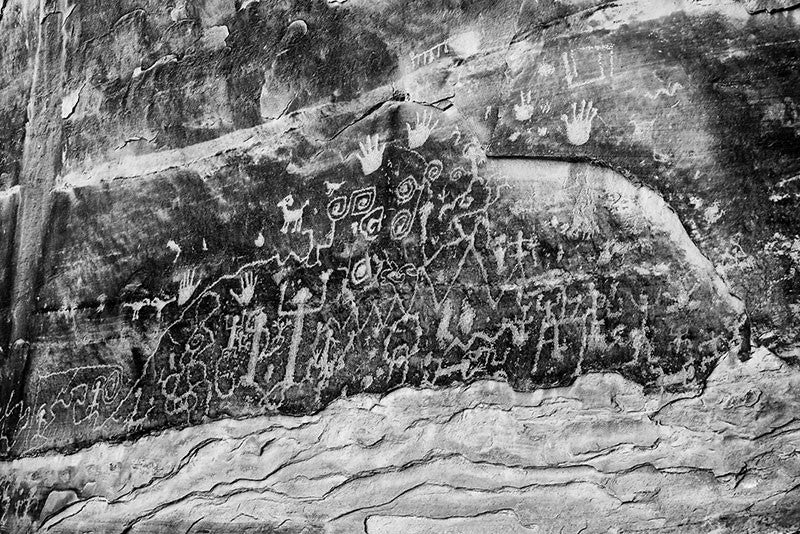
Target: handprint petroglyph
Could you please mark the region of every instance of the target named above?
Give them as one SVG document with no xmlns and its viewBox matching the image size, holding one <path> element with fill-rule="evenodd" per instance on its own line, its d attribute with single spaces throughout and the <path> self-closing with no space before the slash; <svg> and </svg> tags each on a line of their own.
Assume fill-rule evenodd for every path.
<svg viewBox="0 0 800 534">
<path fill-rule="evenodd" d="M 528 90 L 527 94 L 520 90 L 520 104 L 514 104 L 514 111 L 515 117 L 519 122 L 524 122 L 530 119 L 534 113 L 535 107 L 532 103 L 532 92 Z"/>
<path fill-rule="evenodd" d="M 181 306 L 187 302 L 200 284 L 200 279 L 196 277 L 196 269 L 191 269 L 183 274 L 182 278 L 179 284 L 179 290 L 177 302 L 178 306 Z"/>
<path fill-rule="evenodd" d="M 433 113 L 424 112 L 421 117 L 419 113 L 416 114 L 416 121 L 413 129 L 409 123 L 406 123 L 406 126 L 408 134 L 408 140 L 409 148 L 413 149 L 422 146 L 426 141 L 439 122 L 438 120 L 434 122 Z"/>
<path fill-rule="evenodd" d="M 381 166 L 384 152 L 386 145 L 380 143 L 378 135 L 373 136 L 367 136 L 365 142 L 359 142 L 361 153 L 356 155 L 361 165 L 363 174 L 366 176 L 377 170 Z"/>
<path fill-rule="evenodd" d="M 244 306 L 248 306 L 254 297 L 255 287 L 258 281 L 258 277 L 254 276 L 252 272 L 245 272 L 240 279 L 241 293 L 237 294 L 233 290 L 229 290 L 232 297 L 236 300 L 239 305 Z"/>
<path fill-rule="evenodd" d="M 592 101 L 587 102 L 582 99 L 579 113 L 576 102 L 572 104 L 572 116 L 571 121 L 565 113 L 560 117 L 565 124 L 568 139 L 571 144 L 578 146 L 585 144 L 589 139 L 591 131 L 592 123 L 598 112 L 593 106 Z"/>
</svg>

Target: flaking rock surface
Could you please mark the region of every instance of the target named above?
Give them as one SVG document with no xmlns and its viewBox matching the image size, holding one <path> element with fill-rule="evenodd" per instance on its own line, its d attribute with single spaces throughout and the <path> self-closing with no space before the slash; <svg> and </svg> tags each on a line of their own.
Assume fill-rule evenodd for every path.
<svg viewBox="0 0 800 534">
<path fill-rule="evenodd" d="M 13 532 L 424 532 L 797 531 L 797 366 L 800 335 L 800 59 L 798 13 L 791 1 L 402 0 L 209 0 L 141 1 L 0 0 L 0 457 L 0 528 Z"/>
</svg>

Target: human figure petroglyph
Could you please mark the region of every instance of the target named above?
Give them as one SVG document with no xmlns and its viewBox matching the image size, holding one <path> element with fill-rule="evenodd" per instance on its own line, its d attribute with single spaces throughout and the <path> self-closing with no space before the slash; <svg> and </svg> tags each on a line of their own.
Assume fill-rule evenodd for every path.
<svg viewBox="0 0 800 534">
<path fill-rule="evenodd" d="M 507 205 L 518 196 L 505 197 L 498 208 L 491 208 L 500 196 L 502 179 L 485 174 L 483 148 L 468 135 L 441 157 L 446 161 L 426 161 L 420 153 L 412 153 L 401 131 L 399 139 L 387 144 L 383 173 L 357 182 L 358 194 L 345 185 L 328 196 L 317 177 L 317 196 L 327 202 L 328 217 L 307 217 L 309 245 L 286 251 L 286 243 L 262 243 L 266 250 L 252 251 L 254 260 L 204 286 L 202 294 L 176 313 L 176 322 L 167 329 L 156 354 L 143 364 L 146 376 L 108 427 L 192 423 L 218 414 L 220 398 L 224 407 L 240 401 L 257 412 L 282 409 L 280 404 L 300 391 L 315 410 L 340 383 L 355 354 L 365 354 L 380 367 L 370 373 L 371 387 L 381 388 L 384 380 L 409 380 L 425 385 L 449 377 L 459 379 L 479 373 L 501 373 L 510 347 L 534 354 L 542 324 L 546 328 L 541 349 L 540 370 L 554 354 L 571 365 L 576 338 L 583 336 L 580 321 L 571 319 L 575 306 L 567 305 L 567 319 L 555 330 L 552 322 L 560 320 L 562 301 L 546 284 L 563 284 L 571 297 L 584 273 L 564 278 L 557 267 L 571 245 L 558 242 L 573 225 L 568 213 L 561 213 L 560 232 L 544 229 L 542 249 L 530 220 L 544 209 L 540 203 L 514 214 L 514 231 L 504 226 Z M 329 267 L 334 270 L 329 298 L 319 298 L 320 285 L 310 280 Z M 94 410 L 92 387 L 74 390 L 80 399 L 87 398 L 81 412 Z M 276 319 L 275 292 L 280 294 L 280 319 Z M 364 230 L 370 237 L 382 232 L 377 242 L 364 239 Z M 152 408 L 152 423 L 140 417 Z M 445 135 L 437 130 L 437 147 Z M 553 339 L 558 339 L 558 350 L 552 353 Z M 403 167 L 402 157 L 415 162 Z M 34 412 L 30 432 L 36 432 Z M 253 287 L 249 299 L 244 287 Z"/>
<path fill-rule="evenodd" d="M 429 137 L 438 124 L 438 120 L 434 121 L 433 112 L 423 112 L 422 117 L 418 112 L 416 115 L 415 126 L 413 127 L 408 123 L 406 123 L 406 127 L 408 136 L 408 144 L 411 149 L 421 147 Z"/>
<path fill-rule="evenodd" d="M 268 318 L 264 311 L 260 311 L 255 315 L 253 337 L 251 344 L 251 348 L 247 366 L 247 371 L 245 375 L 241 377 L 242 383 L 248 385 L 255 384 L 255 378 L 256 366 L 261 353 L 261 338 L 264 333 L 270 334 L 266 329 Z"/>
<path fill-rule="evenodd" d="M 304 209 L 309 205 L 309 199 L 305 200 L 299 208 L 291 209 L 295 201 L 293 195 L 289 194 L 277 203 L 277 207 L 281 209 L 283 215 L 284 221 L 281 232 L 285 234 L 289 232 L 290 225 L 292 233 L 297 233 L 301 231 L 302 227 Z"/>
<path fill-rule="evenodd" d="M 486 163 L 486 153 L 482 145 L 475 139 L 465 146 L 463 150 L 463 154 L 470 162 L 472 175 L 474 179 L 479 179 L 478 169 L 479 165 L 482 165 Z"/>
<path fill-rule="evenodd" d="M 317 313 L 323 309 L 327 298 L 328 283 L 332 270 L 327 270 L 320 275 L 320 279 L 323 284 L 319 307 L 309 309 L 308 304 L 312 296 L 310 291 L 306 286 L 301 287 L 292 299 L 291 304 L 295 307 L 294 311 L 284 309 L 285 295 L 287 288 L 287 282 L 282 283 L 281 294 L 278 315 L 282 317 L 294 317 L 294 326 L 290 343 L 285 374 L 283 383 L 288 386 L 294 384 L 296 362 L 302 338 L 305 318 L 308 314 Z"/>
<path fill-rule="evenodd" d="M 590 137 L 593 119 L 597 116 L 598 110 L 592 106 L 594 102 L 582 100 L 580 110 L 578 113 L 576 103 L 572 103 L 572 115 L 571 119 L 565 114 L 561 115 L 561 120 L 565 123 L 567 136 L 570 143 L 577 146 L 587 143 Z"/>
<path fill-rule="evenodd" d="M 386 143 L 380 143 L 378 135 L 371 136 L 367 135 L 365 142 L 359 142 L 361 154 L 355 155 L 361 164 L 362 172 L 366 176 L 377 170 L 381 166 L 384 152 L 386 148 Z"/>
</svg>

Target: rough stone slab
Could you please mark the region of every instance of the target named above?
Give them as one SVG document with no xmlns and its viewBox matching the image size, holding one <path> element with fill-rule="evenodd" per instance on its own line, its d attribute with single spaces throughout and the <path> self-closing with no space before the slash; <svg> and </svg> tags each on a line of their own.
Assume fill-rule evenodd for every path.
<svg viewBox="0 0 800 534">
<path fill-rule="evenodd" d="M 595 374 L 579 378 L 573 386 L 520 394 L 501 382 L 486 381 L 434 391 L 403 388 L 384 396 L 362 395 L 339 400 L 317 415 L 300 417 L 267 417 L 222 421 L 164 433 L 121 444 L 99 444 L 75 454 L 22 459 L 0 466 L 6 498 L 18 503 L 2 519 L 20 532 L 123 532 L 187 531 L 239 532 L 269 528 L 277 532 L 440 532 L 448 528 L 461 532 L 486 532 L 493 528 L 506 532 L 617 531 L 674 532 L 792 532 L 797 523 L 798 426 L 795 416 L 800 404 L 797 373 L 763 349 L 743 364 L 732 357 L 720 363 L 700 396 L 668 399 L 643 393 L 641 387 L 612 374 Z M 71 504 L 70 489 L 80 496 Z"/>
</svg>

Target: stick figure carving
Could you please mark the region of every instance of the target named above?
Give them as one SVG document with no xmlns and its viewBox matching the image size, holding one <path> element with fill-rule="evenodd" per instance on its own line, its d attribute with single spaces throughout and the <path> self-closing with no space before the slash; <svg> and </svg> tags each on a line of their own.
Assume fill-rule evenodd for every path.
<svg viewBox="0 0 800 534">
<path fill-rule="evenodd" d="M 568 139 L 571 144 L 578 146 L 585 144 L 589 139 L 593 120 L 597 115 L 597 109 L 593 107 L 593 103 L 582 100 L 581 103 L 580 112 L 577 112 L 577 103 L 572 103 L 572 117 L 571 122 L 565 113 L 561 117 L 565 124 Z"/>
<path fill-rule="evenodd" d="M 367 137 L 365 142 L 358 142 L 362 154 L 355 156 L 359 159 L 362 169 L 362 171 L 365 176 L 370 174 L 378 169 L 382 162 L 383 155 L 386 145 L 380 143 L 378 135 Z"/>
<path fill-rule="evenodd" d="M 291 232 L 295 233 L 300 231 L 302 227 L 302 221 L 304 209 L 309 203 L 308 199 L 304 201 L 300 208 L 290 209 L 294 204 L 294 200 L 293 195 L 289 194 L 276 205 L 282 210 L 284 221 L 281 232 L 285 234 L 289 232 L 290 224 L 292 228 Z"/>
</svg>

